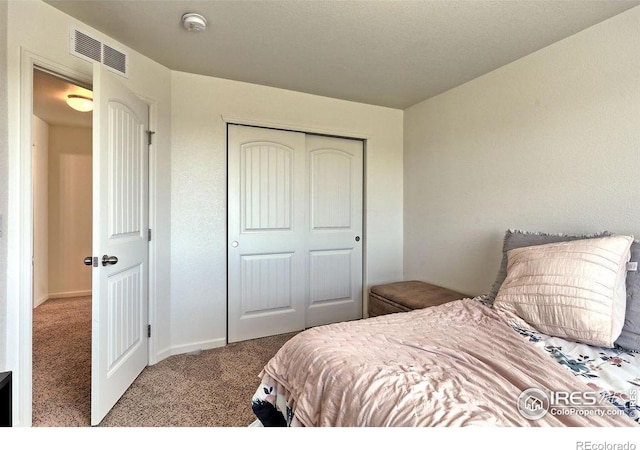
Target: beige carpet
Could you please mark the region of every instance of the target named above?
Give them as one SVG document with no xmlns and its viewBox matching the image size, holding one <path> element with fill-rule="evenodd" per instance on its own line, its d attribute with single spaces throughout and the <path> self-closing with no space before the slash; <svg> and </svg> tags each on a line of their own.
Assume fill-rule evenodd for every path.
<svg viewBox="0 0 640 450">
<path fill-rule="evenodd" d="M 258 375 L 261 369 L 282 345 L 296 333 L 292 333 L 230 344 L 221 348 L 204 351 L 197 356 L 185 355 L 174 356 L 145 369 L 101 423 L 104 427 L 245 427 L 255 420 L 251 407 L 251 398 L 259 383 Z M 49 300 L 34 310 L 33 351 L 33 425 L 41 427 L 61 427 L 90 426 L 91 297 Z"/>
</svg>

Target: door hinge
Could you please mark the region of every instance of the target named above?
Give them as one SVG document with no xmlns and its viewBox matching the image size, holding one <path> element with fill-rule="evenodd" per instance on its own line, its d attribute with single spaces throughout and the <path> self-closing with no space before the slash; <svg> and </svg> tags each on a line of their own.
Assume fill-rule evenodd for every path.
<svg viewBox="0 0 640 450">
<path fill-rule="evenodd" d="M 152 239 L 152 230 L 150 229 L 148 229 L 148 241 L 151 241 Z"/>
<path fill-rule="evenodd" d="M 147 337 L 150 338 L 151 336 L 151 327 L 150 323 L 147 327 Z"/>
<path fill-rule="evenodd" d="M 146 131 L 148 139 L 148 145 L 152 145 L 152 136 L 156 133 L 153 131 L 148 130 L 150 131 Z"/>
</svg>

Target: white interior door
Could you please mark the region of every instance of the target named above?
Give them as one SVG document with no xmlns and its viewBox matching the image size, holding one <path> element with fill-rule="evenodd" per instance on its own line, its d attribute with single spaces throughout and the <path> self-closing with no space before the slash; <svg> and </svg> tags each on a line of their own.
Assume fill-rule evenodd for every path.
<svg viewBox="0 0 640 450">
<path fill-rule="evenodd" d="M 362 192 L 363 146 L 362 141 L 307 135 L 303 133 L 233 125 L 228 128 L 228 201 L 228 341 L 232 342 L 300 330 L 310 326 L 362 318 Z"/>
<path fill-rule="evenodd" d="M 231 125 L 228 130 L 228 286 L 228 341 L 233 342 L 301 330 L 305 325 L 305 282 L 306 278 L 305 251 L 305 200 L 306 196 L 305 171 L 305 134 L 299 133 Z"/>
<path fill-rule="evenodd" d="M 148 363 L 147 313 L 148 303 L 148 148 L 146 134 L 148 127 L 148 106 L 122 85 L 114 74 L 107 71 L 99 64 L 94 64 L 93 159 L 93 244 L 92 359 L 91 424 L 97 426 Z"/>
<path fill-rule="evenodd" d="M 309 215 L 307 247 L 308 251 L 308 298 L 306 316 L 306 327 L 362 318 L 362 238 L 363 198 L 363 141 L 313 135 L 306 135 L 306 149 L 308 153 Z"/>
</svg>

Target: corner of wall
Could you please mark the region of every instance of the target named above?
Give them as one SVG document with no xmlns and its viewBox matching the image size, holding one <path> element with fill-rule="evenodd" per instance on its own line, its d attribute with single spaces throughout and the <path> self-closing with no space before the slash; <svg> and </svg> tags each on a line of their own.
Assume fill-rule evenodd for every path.
<svg viewBox="0 0 640 450">
<path fill-rule="evenodd" d="M 464 84 L 404 110 L 404 276 L 431 282 L 468 294 L 478 295 L 487 294 L 499 268 L 504 230 L 514 228 L 556 233 L 583 234 L 607 229 L 620 233 L 638 235 L 639 211 L 627 205 L 636 195 L 636 179 L 640 164 L 635 156 L 640 140 L 636 129 L 640 118 L 640 79 L 637 68 L 640 64 L 640 7 L 635 7 Z"/>
</svg>

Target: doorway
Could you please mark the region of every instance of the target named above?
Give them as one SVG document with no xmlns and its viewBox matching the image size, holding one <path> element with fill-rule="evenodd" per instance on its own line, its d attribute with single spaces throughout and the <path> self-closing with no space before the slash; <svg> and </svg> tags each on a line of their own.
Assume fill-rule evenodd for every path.
<svg viewBox="0 0 640 450">
<path fill-rule="evenodd" d="M 84 256 L 91 255 L 92 237 L 92 112 L 90 107 L 76 106 L 79 110 L 73 108 L 67 101 L 70 97 L 90 106 L 86 99 L 92 99 L 91 87 L 40 68 L 33 68 L 33 174 L 33 295 L 32 396 L 33 426 L 89 426 L 91 409 L 91 318 L 92 270 L 83 264 Z"/>
</svg>

